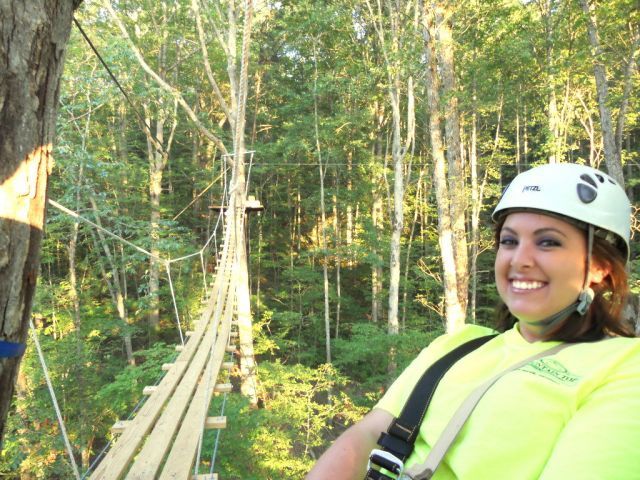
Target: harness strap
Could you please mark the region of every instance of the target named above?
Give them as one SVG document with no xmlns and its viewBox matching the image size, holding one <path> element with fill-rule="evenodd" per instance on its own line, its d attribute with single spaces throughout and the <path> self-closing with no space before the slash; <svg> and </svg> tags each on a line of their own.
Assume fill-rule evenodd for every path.
<svg viewBox="0 0 640 480">
<path fill-rule="evenodd" d="M 506 374 L 540 358 L 554 354 L 571 345 L 570 343 L 562 343 L 527 358 L 509 367 L 475 389 L 465 400 L 454 414 L 429 453 L 425 462 L 419 465 L 415 465 L 405 472 L 408 477 L 414 480 L 427 480 L 431 478 L 468 418 L 482 397 L 494 383 Z"/>
<path fill-rule="evenodd" d="M 382 432 L 378 440 L 378 444 L 383 450 L 373 450 L 369 460 L 369 465 L 365 480 L 392 480 L 401 476 L 404 461 L 411 455 L 419 430 L 436 388 L 438 384 L 445 374 L 458 360 L 490 340 L 497 335 L 488 335 L 471 340 L 457 347 L 433 363 L 422 375 L 414 387 L 399 416 L 392 421 L 386 432 Z M 394 478 L 379 471 L 380 467 L 392 473 Z"/>
</svg>

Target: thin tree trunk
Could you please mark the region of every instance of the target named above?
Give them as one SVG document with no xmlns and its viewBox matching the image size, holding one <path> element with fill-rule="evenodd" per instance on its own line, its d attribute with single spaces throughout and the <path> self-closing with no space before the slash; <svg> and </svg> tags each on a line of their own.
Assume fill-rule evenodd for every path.
<svg viewBox="0 0 640 480">
<path fill-rule="evenodd" d="M 331 347 L 330 340 L 331 336 L 330 331 L 331 326 L 330 315 L 329 292 L 328 269 L 328 258 L 326 234 L 326 224 L 325 201 L 324 182 L 326 170 L 323 164 L 320 142 L 318 121 L 317 82 L 318 75 L 316 54 L 314 45 L 314 84 L 313 88 L 314 114 L 314 125 L 316 149 L 316 154 L 319 170 L 320 192 L 320 205 L 321 221 L 319 229 L 319 234 L 323 260 L 323 281 L 324 303 L 325 343 L 326 363 L 331 363 Z"/>
<path fill-rule="evenodd" d="M 371 277 L 372 287 L 371 294 L 372 298 L 371 313 L 371 320 L 374 324 L 379 322 L 382 311 L 381 297 L 382 289 L 383 275 L 380 255 L 377 249 L 377 245 L 373 245 L 375 261 L 371 268 Z M 376 238 L 382 234 L 383 210 L 383 200 L 377 187 L 377 182 L 373 182 L 371 196 L 372 194 L 372 227 L 374 230 Z"/>
<path fill-rule="evenodd" d="M 472 212 L 471 217 L 471 241 L 472 245 L 471 258 L 471 278 L 470 307 L 470 318 L 474 324 L 476 319 L 477 285 L 478 283 L 477 260 L 479 253 L 479 243 L 480 237 L 479 224 L 480 202 L 479 196 L 478 173 L 477 132 L 477 107 L 476 82 L 474 76 L 472 98 L 473 98 L 472 109 L 471 130 L 470 161 Z M 519 141 L 517 149 L 519 151 Z"/>
<path fill-rule="evenodd" d="M 426 170 L 423 166 L 420 170 L 418 179 L 416 183 L 417 190 L 416 193 L 416 205 L 414 209 L 414 213 L 411 224 L 410 232 L 407 244 L 404 269 L 404 282 L 402 308 L 401 323 L 402 330 L 405 330 L 406 315 L 408 296 L 409 273 L 411 262 L 411 251 L 416 227 L 419 215 L 419 205 L 426 201 L 427 196 L 426 192 L 422 192 L 422 180 Z M 424 200 L 420 200 L 422 196 Z"/>
<path fill-rule="evenodd" d="M 587 0 L 579 0 L 585 15 L 587 22 L 587 30 L 592 52 L 595 82 L 596 82 L 596 91 L 599 110 L 605 160 L 608 172 L 624 189 L 624 179 L 621 162 L 616 152 L 616 147 L 615 136 L 611 114 L 608 104 L 609 99 L 608 94 L 607 75 L 603 57 L 603 53 L 599 40 L 594 9 L 595 5 L 590 6 Z"/>
<path fill-rule="evenodd" d="M 81 403 L 86 401 L 84 374 L 83 369 L 85 362 L 82 334 L 81 305 L 77 277 L 77 266 L 76 262 L 79 227 L 79 220 L 76 219 L 73 224 L 72 233 L 68 246 L 69 268 L 69 278 L 70 294 L 73 305 L 73 318 L 76 340 L 76 370 L 75 375 Z M 75 184 L 75 211 L 81 211 L 81 193 L 84 180 L 84 161 L 87 154 L 86 141 L 89 135 L 89 130 L 91 119 L 91 110 L 89 110 L 86 120 L 84 129 L 81 134 L 81 157 Z M 85 411 L 83 408 L 80 413 L 79 444 L 80 444 L 82 467 L 85 469 L 89 467 L 90 452 L 84 438 L 89 427 Z"/>
<path fill-rule="evenodd" d="M 638 69 L 635 58 L 639 50 L 640 44 L 640 28 L 636 27 L 633 31 L 633 38 L 625 70 L 623 85 L 623 93 L 617 118 L 615 135 L 616 145 L 615 144 L 617 160 L 621 163 L 622 155 L 622 141 L 627 111 L 633 86 L 633 73 Z M 627 178 L 632 178 L 628 176 Z"/>
<path fill-rule="evenodd" d="M 347 158 L 347 186 L 348 198 L 346 216 L 346 243 L 347 247 L 351 247 L 354 237 L 354 218 L 352 199 L 352 194 L 353 186 L 352 182 L 353 174 L 353 152 L 349 151 Z M 352 254 L 349 254 L 348 261 L 348 265 L 352 267 L 353 261 Z"/>
<path fill-rule="evenodd" d="M 333 213 L 335 245 L 335 252 L 336 284 L 336 299 L 335 322 L 335 329 L 334 338 L 338 339 L 339 336 L 341 305 L 341 258 L 340 251 L 341 245 L 340 224 L 339 219 L 337 194 L 333 196 Z M 338 184 L 339 180 L 336 175 L 336 191 L 338 191 L 339 186 Z"/>
<path fill-rule="evenodd" d="M 128 365 L 135 366 L 135 358 L 133 354 L 132 342 L 127 311 L 125 302 L 126 294 L 124 290 L 126 283 L 121 285 L 122 277 L 126 278 L 124 272 L 121 273 L 116 260 L 102 231 L 97 230 L 92 233 L 95 245 L 97 251 L 102 250 L 111 270 L 111 275 L 109 276 L 106 271 L 102 262 L 98 262 L 101 269 L 102 275 L 107 285 L 119 318 L 122 323 L 123 333 L 123 338 Z M 96 225 L 102 226 L 102 222 L 99 213 L 94 197 L 90 195 L 89 200 L 93 211 Z"/>
</svg>

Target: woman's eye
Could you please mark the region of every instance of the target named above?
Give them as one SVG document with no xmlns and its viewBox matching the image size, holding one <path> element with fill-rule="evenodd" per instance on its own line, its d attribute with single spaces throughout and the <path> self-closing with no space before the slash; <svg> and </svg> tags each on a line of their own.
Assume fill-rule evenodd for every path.
<svg viewBox="0 0 640 480">
<path fill-rule="evenodd" d="M 561 246 L 561 243 L 554 239 L 548 238 L 546 239 L 542 239 L 539 241 L 539 245 L 543 247 L 554 247 Z"/>
<path fill-rule="evenodd" d="M 511 237 L 502 237 L 501 239 L 500 237 L 499 244 L 502 246 L 513 246 L 517 244 L 517 240 Z"/>
</svg>

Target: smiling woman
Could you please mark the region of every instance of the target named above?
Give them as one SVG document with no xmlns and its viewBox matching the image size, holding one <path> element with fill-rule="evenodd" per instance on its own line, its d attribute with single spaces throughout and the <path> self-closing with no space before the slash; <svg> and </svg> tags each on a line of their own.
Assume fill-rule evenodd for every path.
<svg viewBox="0 0 640 480">
<path fill-rule="evenodd" d="M 470 324 L 458 332 L 442 336 L 426 347 L 364 419 L 344 433 L 320 459 L 307 479 L 441 479 L 566 479 L 570 478 L 625 479 L 639 478 L 640 458 L 637 454 L 640 434 L 640 342 L 620 317 L 628 291 L 625 265 L 629 257 L 630 204 L 622 188 L 606 174 L 588 167 L 570 164 L 555 164 L 537 167 L 517 176 L 507 189 L 495 210 L 497 254 L 495 264 L 496 284 L 502 303 L 497 335 L 458 360 L 444 374 L 432 395 L 425 415 L 414 425 L 403 424 L 407 406 L 415 407 L 416 392 L 422 392 L 426 373 L 459 348 L 492 332 L 488 329 Z"/>
<path fill-rule="evenodd" d="M 545 339 L 571 342 L 597 340 L 606 335 L 633 336 L 631 327 L 621 322 L 620 313 L 628 292 L 625 265 L 629 255 L 630 205 L 623 190 L 607 175 L 592 168 L 569 164 L 541 166 L 518 176 L 505 192 L 495 211 L 497 251 L 495 269 L 497 289 L 504 304 L 499 309 L 499 330 L 506 330 L 519 321 L 519 331 L 530 341 Z M 567 183 L 567 178 L 573 178 L 576 184 Z M 529 189 L 532 184 L 536 186 L 536 190 Z"/>
</svg>

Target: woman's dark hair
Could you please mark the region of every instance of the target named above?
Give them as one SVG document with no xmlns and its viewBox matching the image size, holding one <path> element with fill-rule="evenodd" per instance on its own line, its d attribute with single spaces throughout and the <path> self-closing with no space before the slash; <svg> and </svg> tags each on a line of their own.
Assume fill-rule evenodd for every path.
<svg viewBox="0 0 640 480">
<path fill-rule="evenodd" d="M 607 335 L 630 337 L 636 336 L 632 327 L 622 319 L 622 312 L 629 294 L 628 277 L 625 267 L 625 260 L 620 250 L 607 241 L 595 235 L 594 240 L 591 261 L 609 269 L 609 274 L 598 284 L 592 286 L 595 294 L 594 300 L 585 315 L 581 316 L 577 313 L 573 313 L 564 321 L 546 333 L 544 340 L 549 340 L 569 342 L 585 342 L 598 340 Z M 501 332 L 508 330 L 518 321 L 509 311 L 504 303 L 500 302 L 497 308 L 496 329 Z M 499 237 L 506 215 L 495 225 L 495 245 L 499 246 Z"/>
</svg>

